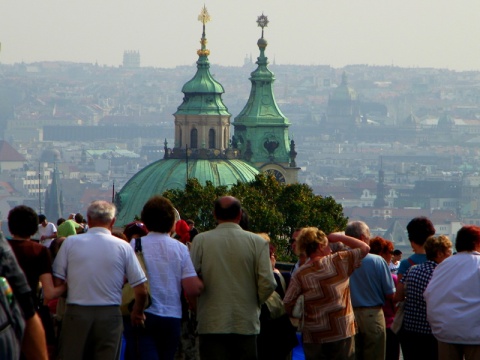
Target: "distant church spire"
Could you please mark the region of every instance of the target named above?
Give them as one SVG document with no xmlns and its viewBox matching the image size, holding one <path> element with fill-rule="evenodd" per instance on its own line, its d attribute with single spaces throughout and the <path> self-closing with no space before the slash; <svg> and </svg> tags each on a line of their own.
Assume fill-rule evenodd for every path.
<svg viewBox="0 0 480 360">
<path fill-rule="evenodd" d="M 52 178 L 52 182 L 49 188 L 46 192 L 45 201 L 45 214 L 47 218 L 51 221 L 55 223 L 62 215 L 63 211 L 63 196 L 60 187 L 59 171 L 56 163 L 55 162 Z"/>
<path fill-rule="evenodd" d="M 383 164 L 382 157 L 380 157 L 380 168 L 378 173 L 378 177 L 377 190 L 376 198 L 374 201 L 374 207 L 380 208 L 385 207 L 389 204 L 387 202 L 385 199 L 385 190 L 384 177 Z"/>
</svg>

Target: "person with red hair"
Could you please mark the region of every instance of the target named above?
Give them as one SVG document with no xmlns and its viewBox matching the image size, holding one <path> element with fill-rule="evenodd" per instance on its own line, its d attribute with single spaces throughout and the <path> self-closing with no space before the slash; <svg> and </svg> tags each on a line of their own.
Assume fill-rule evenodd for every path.
<svg viewBox="0 0 480 360">
<path fill-rule="evenodd" d="M 190 242 L 190 228 L 186 221 L 182 220 L 178 220 L 175 225 L 175 231 L 178 236 L 178 239 L 184 244 L 186 244 Z"/>
<path fill-rule="evenodd" d="M 396 313 L 396 302 L 391 298 L 386 298 L 383 307 L 386 329 L 386 351 L 385 360 L 398 360 L 400 356 L 400 344 L 397 335 L 390 329 Z M 387 264 L 391 261 L 394 249 L 393 243 L 381 237 L 377 236 L 370 240 L 370 253 L 378 255 L 385 259 Z M 397 274 L 391 273 L 394 284 L 397 285 L 398 281 Z"/>
</svg>

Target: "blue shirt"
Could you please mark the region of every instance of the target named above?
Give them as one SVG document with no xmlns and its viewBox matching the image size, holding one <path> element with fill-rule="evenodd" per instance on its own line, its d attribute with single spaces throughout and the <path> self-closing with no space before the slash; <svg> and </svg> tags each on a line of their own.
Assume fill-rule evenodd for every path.
<svg viewBox="0 0 480 360">
<path fill-rule="evenodd" d="M 395 287 L 391 273 L 385 260 L 380 256 L 373 254 L 368 254 L 363 260 L 362 258 L 361 266 L 354 271 L 350 278 L 350 284 L 352 307 L 365 307 L 382 306 L 385 302 L 385 296 L 395 293 Z"/>
<path fill-rule="evenodd" d="M 426 254 L 413 254 L 407 259 L 403 259 L 400 263 L 397 274 L 400 275 L 405 276 L 405 275 L 410 267 L 414 265 L 425 263 L 427 261 Z"/>
</svg>

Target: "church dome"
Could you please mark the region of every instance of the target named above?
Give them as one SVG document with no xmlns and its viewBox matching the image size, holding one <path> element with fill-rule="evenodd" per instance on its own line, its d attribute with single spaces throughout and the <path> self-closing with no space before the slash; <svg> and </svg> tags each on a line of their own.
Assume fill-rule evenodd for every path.
<svg viewBox="0 0 480 360">
<path fill-rule="evenodd" d="M 185 159 L 162 159 L 147 166 L 131 178 L 115 196 L 115 201 L 118 211 L 116 226 L 122 226 L 134 220 L 135 216 L 140 216 L 142 208 L 149 198 L 156 194 L 160 195 L 165 191 L 169 189 L 183 189 L 186 182 L 186 163 Z M 238 182 L 249 182 L 254 180 L 259 171 L 244 161 L 235 159 L 199 159 L 188 161 L 188 178 L 197 178 L 202 185 L 205 185 L 207 181 L 211 181 L 214 186 L 219 186 L 223 185 L 230 187 Z"/>
<path fill-rule="evenodd" d="M 52 163 L 57 162 L 61 160 L 61 154 L 59 150 L 57 149 L 50 148 L 43 151 L 40 157 L 40 162 Z"/>
<path fill-rule="evenodd" d="M 211 94 L 213 93 L 218 94 L 223 94 L 224 90 L 223 86 L 213 78 L 209 71 L 209 65 L 206 59 L 200 59 L 197 63 L 197 68 L 198 70 L 194 77 L 183 85 L 182 92 L 186 94 L 200 94 L 204 93 Z"/>
<path fill-rule="evenodd" d="M 340 85 L 335 89 L 331 96 L 329 100 L 331 102 L 345 102 L 356 101 L 357 99 L 357 94 L 355 90 L 348 85 L 347 76 L 345 72 L 342 75 L 342 81 Z"/>
</svg>

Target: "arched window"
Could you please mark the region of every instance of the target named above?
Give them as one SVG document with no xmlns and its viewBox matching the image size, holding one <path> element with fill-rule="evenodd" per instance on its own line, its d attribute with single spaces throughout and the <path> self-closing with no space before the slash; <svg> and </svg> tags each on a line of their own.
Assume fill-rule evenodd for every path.
<svg viewBox="0 0 480 360">
<path fill-rule="evenodd" d="M 197 148 L 198 146 L 198 133 L 197 129 L 193 128 L 191 131 L 190 136 L 190 147 L 193 148 Z"/>
<path fill-rule="evenodd" d="M 181 149 L 182 145 L 182 130 L 180 127 L 179 132 L 178 148 L 179 146 Z"/>
<path fill-rule="evenodd" d="M 227 135 L 227 130 L 228 129 L 224 128 L 224 134 L 223 139 L 224 145 L 222 146 L 226 149 L 228 147 L 227 140 L 228 142 Z"/>
<path fill-rule="evenodd" d="M 214 129 L 210 129 L 209 132 L 209 148 L 211 149 L 215 149 L 215 131 Z"/>
</svg>

